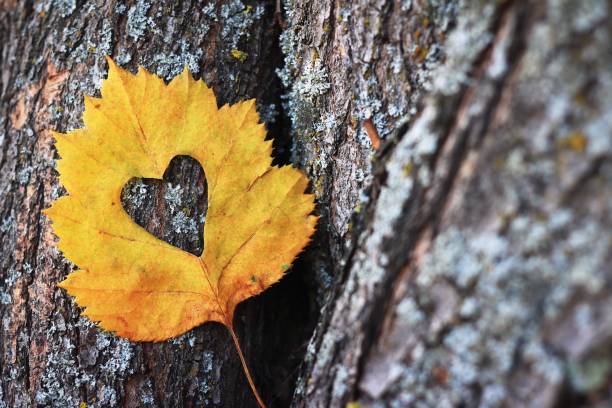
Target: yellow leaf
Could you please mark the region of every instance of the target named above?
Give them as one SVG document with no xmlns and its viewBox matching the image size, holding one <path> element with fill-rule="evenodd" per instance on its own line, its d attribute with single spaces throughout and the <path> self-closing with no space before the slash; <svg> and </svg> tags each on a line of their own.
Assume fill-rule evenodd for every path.
<svg viewBox="0 0 612 408">
<path fill-rule="evenodd" d="M 570 149 L 576 152 L 583 153 L 586 149 L 588 142 L 588 140 L 584 133 L 578 131 L 574 131 L 565 137 L 559 140 L 557 144 L 561 147 Z"/>
<path fill-rule="evenodd" d="M 247 59 L 248 55 L 248 54 L 243 51 L 241 51 L 237 49 L 232 49 L 230 53 L 232 56 L 233 57 L 241 62 L 243 62 Z"/>
<path fill-rule="evenodd" d="M 265 141 L 265 126 L 260 124 L 253 99 L 218 109 L 214 92 L 201 81 L 195 81 L 187 70 L 166 85 L 161 79 L 140 68 L 136 76 L 121 69 L 109 58 L 109 74 L 103 84 L 100 98 L 85 97 L 84 127 L 66 134 L 54 133 L 60 158 L 56 167 L 68 195 L 60 198 L 47 211 L 64 255 L 81 268 L 59 284 L 85 309 L 84 314 L 103 328 L 135 341 L 161 341 L 178 335 L 206 321 L 217 321 L 227 326 L 239 347 L 232 328 L 232 319 L 236 304 L 261 292 L 281 278 L 298 253 L 305 247 L 314 231 L 317 217 L 313 216 L 314 196 L 304 193 L 308 182 L 304 174 L 290 166 L 276 167 L 271 164 L 271 141 Z M 123 209 L 120 196 L 123 187 L 132 177 L 161 178 L 171 159 L 178 155 L 190 155 L 202 165 L 208 184 L 208 207 L 204 232 L 204 253 L 198 257 L 160 240 L 135 223 Z"/>
</svg>

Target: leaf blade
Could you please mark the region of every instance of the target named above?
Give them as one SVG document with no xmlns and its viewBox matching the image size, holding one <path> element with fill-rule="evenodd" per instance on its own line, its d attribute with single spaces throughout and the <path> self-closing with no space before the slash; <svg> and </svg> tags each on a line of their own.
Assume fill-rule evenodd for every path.
<svg viewBox="0 0 612 408">
<path fill-rule="evenodd" d="M 313 234 L 317 220 L 311 213 L 314 209 L 314 196 L 304 193 L 309 180 L 293 167 L 272 167 L 271 147 L 252 100 L 218 108 L 214 94 L 203 82 L 195 81 L 186 70 L 167 85 L 160 79 L 142 69 L 135 75 L 123 70 L 109 59 L 109 74 L 103 85 L 101 98 L 86 98 L 85 128 L 56 136 L 59 160 L 60 180 L 69 192 L 46 211 L 60 240 L 58 247 L 82 269 L 72 273 L 60 284 L 85 310 L 84 314 L 106 329 L 135 341 L 159 341 L 174 337 L 206 321 L 218 321 L 230 327 L 236 304 L 259 293 L 280 279 Z M 132 177 L 160 177 L 173 156 L 187 154 L 198 160 L 204 169 L 209 185 L 209 195 L 204 254 L 198 258 L 155 237 L 131 220 L 121 205 L 120 196 L 123 185 Z"/>
</svg>

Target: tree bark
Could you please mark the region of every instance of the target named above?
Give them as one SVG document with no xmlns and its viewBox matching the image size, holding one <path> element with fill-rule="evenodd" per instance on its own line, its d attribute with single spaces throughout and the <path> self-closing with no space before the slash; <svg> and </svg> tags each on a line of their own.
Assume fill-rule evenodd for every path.
<svg viewBox="0 0 612 408">
<path fill-rule="evenodd" d="M 254 97 L 274 143 L 276 163 L 297 165 L 309 174 L 321 219 L 312 244 L 280 283 L 238 307 L 234 324 L 261 395 L 271 407 L 422 406 L 604 406 L 612 404 L 612 319 L 612 241 L 610 236 L 612 201 L 612 88 L 611 3 L 605 0 L 497 1 L 353 1 L 287 0 L 279 22 L 275 1 L 85 2 L 51 0 L 39 3 L 5 1 L 0 4 L 0 130 L 0 407 L 115 407 L 256 407 L 228 332 L 220 325 L 206 324 L 166 343 L 133 343 L 102 331 L 80 315 L 78 307 L 56 284 L 75 267 L 58 252 L 48 219 L 40 212 L 64 192 L 53 166 L 56 156 L 49 130 L 65 131 L 82 126 L 82 95 L 96 95 L 106 72 L 105 54 L 130 71 L 141 65 L 169 81 L 185 66 L 214 89 L 220 105 Z M 198 164 L 187 157 L 177 157 L 161 180 L 133 180 L 124 188 L 123 205 L 132 218 L 155 235 L 190 252 L 201 253 L 206 209 L 206 178 Z"/>
</svg>

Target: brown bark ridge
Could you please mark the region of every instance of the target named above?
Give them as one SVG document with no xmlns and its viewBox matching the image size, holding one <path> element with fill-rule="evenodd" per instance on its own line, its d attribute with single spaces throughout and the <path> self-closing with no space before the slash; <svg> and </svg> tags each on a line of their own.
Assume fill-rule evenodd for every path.
<svg viewBox="0 0 612 408">
<path fill-rule="evenodd" d="M 65 130 L 81 126 L 82 94 L 95 94 L 106 71 L 105 54 L 131 70 L 140 64 L 168 80 L 186 66 L 213 87 L 221 104 L 253 96 L 275 142 L 276 161 L 293 163 L 309 172 L 322 219 L 314 242 L 282 282 L 239 308 L 235 323 L 262 397 L 271 406 L 317 407 L 604 406 L 612 404 L 611 236 L 612 54 L 610 26 L 612 5 L 608 0 L 492 1 L 358 0 L 354 1 L 284 0 L 282 25 L 275 16 L 276 1 L 160 2 L 141 0 L 122 2 L 51 0 L 34 3 L 6 2 L 0 4 L 0 121 L 0 407 L 69 406 L 129 407 L 256 406 L 226 331 L 209 323 L 167 343 L 152 344 L 131 343 L 101 331 L 78 315 L 79 309 L 56 285 L 73 267 L 55 248 L 49 222 L 39 212 L 63 192 L 54 169 L 55 152 L 47 129 Z M 161 181 L 133 180 L 124 189 L 123 204 L 134 219 L 154 234 L 194 253 L 202 250 L 201 226 L 205 221 L 206 182 L 200 167 L 189 158 L 176 158 Z"/>
</svg>

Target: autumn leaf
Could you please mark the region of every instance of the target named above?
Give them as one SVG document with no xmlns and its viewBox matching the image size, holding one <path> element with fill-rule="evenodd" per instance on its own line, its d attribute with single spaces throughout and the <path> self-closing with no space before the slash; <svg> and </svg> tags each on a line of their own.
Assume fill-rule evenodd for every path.
<svg viewBox="0 0 612 408">
<path fill-rule="evenodd" d="M 296 168 L 271 166 L 271 141 L 265 141 L 266 132 L 257 115 L 254 99 L 218 108 L 213 91 L 201 81 L 195 81 L 187 70 L 166 85 L 161 79 L 140 68 L 136 76 L 121 69 L 109 58 L 109 72 L 101 91 L 101 98 L 85 97 L 84 127 L 65 134 L 55 133 L 60 180 L 69 194 L 58 199 L 45 213 L 52 219 L 60 251 L 80 268 L 60 283 L 84 310 L 83 314 L 105 329 L 134 341 L 160 341 L 177 336 L 204 322 L 215 321 L 227 326 L 234 340 L 251 386 L 256 393 L 233 329 L 232 317 L 238 303 L 263 291 L 281 278 L 298 253 L 305 247 L 314 231 L 317 217 L 313 216 L 314 196 L 304 193 L 309 180 Z M 202 165 L 208 182 L 208 209 L 204 232 L 205 246 L 201 257 L 191 254 L 156 238 L 132 220 L 121 205 L 121 190 L 131 178 L 161 178 L 171 159 L 178 155 L 190 155 Z"/>
</svg>

